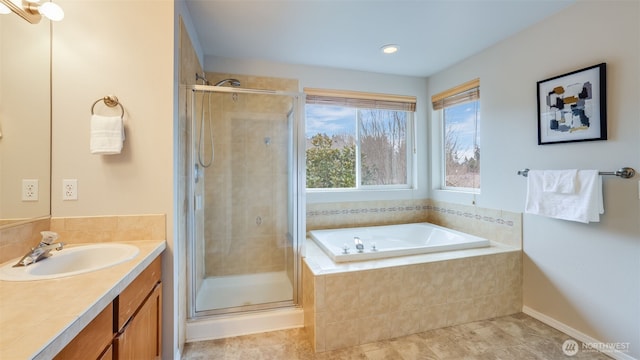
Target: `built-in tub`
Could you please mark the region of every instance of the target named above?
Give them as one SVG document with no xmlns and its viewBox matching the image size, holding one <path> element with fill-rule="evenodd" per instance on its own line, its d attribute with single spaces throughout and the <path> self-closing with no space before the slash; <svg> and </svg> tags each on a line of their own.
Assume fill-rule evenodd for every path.
<svg viewBox="0 0 640 360">
<path fill-rule="evenodd" d="M 414 223 L 408 224 L 320 230 L 314 230 L 309 232 L 310 237 L 335 263 L 344 262 L 376 259 L 436 252 L 468 249 L 486 247 L 490 247 L 490 240 L 428 223 Z M 362 242 L 362 250 L 357 249 L 356 244 Z"/>
</svg>

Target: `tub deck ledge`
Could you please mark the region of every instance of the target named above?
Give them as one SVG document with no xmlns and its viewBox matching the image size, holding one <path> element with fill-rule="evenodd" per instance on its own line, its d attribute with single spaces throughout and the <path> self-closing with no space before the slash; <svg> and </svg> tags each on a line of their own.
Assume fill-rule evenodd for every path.
<svg viewBox="0 0 640 360">
<path fill-rule="evenodd" d="M 305 251 L 304 260 L 314 275 L 321 275 L 386 268 L 400 266 L 465 258 L 495 254 L 522 251 L 519 247 L 499 243 L 491 240 L 489 247 L 439 252 L 415 255 L 410 255 L 380 259 L 338 263 L 333 262 L 324 251 L 317 246 L 313 240 L 305 238 Z"/>
</svg>

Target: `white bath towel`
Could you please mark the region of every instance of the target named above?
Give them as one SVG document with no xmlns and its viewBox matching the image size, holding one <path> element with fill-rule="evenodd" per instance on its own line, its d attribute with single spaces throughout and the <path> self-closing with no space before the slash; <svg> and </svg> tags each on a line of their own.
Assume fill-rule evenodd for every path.
<svg viewBox="0 0 640 360">
<path fill-rule="evenodd" d="M 543 191 L 548 192 L 553 192 L 567 194 L 571 194 L 575 193 L 575 185 L 577 178 L 577 169 L 572 169 L 568 170 L 543 170 Z"/>
<path fill-rule="evenodd" d="M 92 115 L 91 119 L 90 142 L 90 150 L 92 154 L 102 154 L 106 155 L 111 154 L 119 154 L 122 149 L 125 137 L 123 119 L 118 116 L 108 116 Z"/>
<path fill-rule="evenodd" d="M 544 171 L 538 170 L 530 170 L 528 174 L 527 197 L 525 207 L 525 212 L 559 219 L 582 222 L 582 223 L 599 222 L 600 218 L 600 214 L 604 213 L 602 190 L 602 181 L 600 176 L 598 170 L 578 170 L 577 174 L 574 193 L 544 192 Z"/>
</svg>

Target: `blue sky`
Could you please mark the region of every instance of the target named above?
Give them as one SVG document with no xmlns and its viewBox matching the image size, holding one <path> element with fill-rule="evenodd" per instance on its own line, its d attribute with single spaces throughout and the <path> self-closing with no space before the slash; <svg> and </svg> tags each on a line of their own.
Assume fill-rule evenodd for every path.
<svg viewBox="0 0 640 360">
<path fill-rule="evenodd" d="M 475 102 L 470 102 L 451 107 L 446 108 L 445 113 L 447 124 L 453 127 L 457 134 L 458 148 L 462 156 L 472 157 L 474 144 L 475 124 L 474 120 L 476 115 Z M 478 107 L 478 118 L 480 118 L 479 113 L 479 104 Z M 478 143 L 480 137 L 478 133 Z"/>
<path fill-rule="evenodd" d="M 324 133 L 330 136 L 337 134 L 342 134 L 346 133 L 355 135 L 356 115 L 356 109 L 322 105 L 306 105 L 305 109 L 306 113 L 306 130 L 305 132 L 307 139 L 318 133 Z"/>
</svg>

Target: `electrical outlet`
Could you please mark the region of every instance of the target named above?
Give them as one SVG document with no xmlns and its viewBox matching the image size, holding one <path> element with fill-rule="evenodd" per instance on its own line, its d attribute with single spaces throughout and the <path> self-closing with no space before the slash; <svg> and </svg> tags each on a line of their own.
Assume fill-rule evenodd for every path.
<svg viewBox="0 0 640 360">
<path fill-rule="evenodd" d="M 63 182 L 63 190 L 62 199 L 65 200 L 77 200 L 78 198 L 77 187 L 77 179 L 64 179 Z"/>
<path fill-rule="evenodd" d="M 22 201 L 38 201 L 38 179 L 22 179 Z"/>
</svg>

